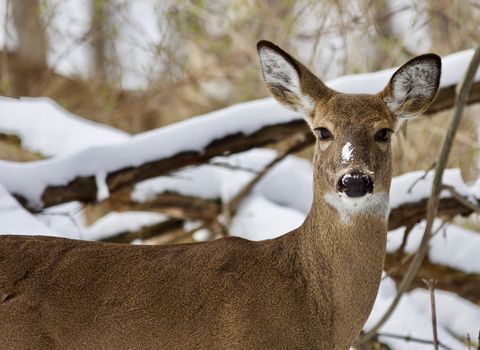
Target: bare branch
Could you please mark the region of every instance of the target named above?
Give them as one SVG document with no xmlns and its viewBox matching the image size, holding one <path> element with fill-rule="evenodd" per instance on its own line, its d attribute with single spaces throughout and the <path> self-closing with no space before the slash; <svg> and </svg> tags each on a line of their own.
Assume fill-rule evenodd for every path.
<svg viewBox="0 0 480 350">
<path fill-rule="evenodd" d="M 441 190 L 443 173 L 447 163 L 448 158 L 460 121 L 473 81 L 475 74 L 480 63 L 480 45 L 475 51 L 463 80 L 458 91 L 456 102 L 449 127 L 442 150 L 437 160 L 435 174 L 432 186 L 432 193 L 427 206 L 427 222 L 421 244 L 414 259 L 411 264 L 409 270 L 398 287 L 396 296 L 382 317 L 359 342 L 362 343 L 373 337 L 394 311 L 404 292 L 406 291 L 413 281 L 420 268 L 428 249 L 428 243 L 430 239 L 434 220 L 437 215 L 440 198 L 439 197 Z"/>
<path fill-rule="evenodd" d="M 435 296 L 434 292 L 437 281 L 433 279 L 423 279 L 423 281 L 428 288 L 430 293 L 431 303 L 431 312 L 433 340 L 434 350 L 438 350 L 439 345 L 437 329 L 436 313 Z"/>
<path fill-rule="evenodd" d="M 459 202 L 466 207 L 470 209 L 474 212 L 480 212 L 480 207 L 471 202 L 467 199 L 457 192 L 453 186 L 447 185 L 443 184 L 445 185 L 442 185 L 442 189 L 449 191 L 453 198 L 454 198 Z"/>
<path fill-rule="evenodd" d="M 240 192 L 225 205 L 225 213 L 227 224 L 227 227 L 230 220 L 230 218 L 234 216 L 239 206 L 243 200 L 251 191 L 260 180 L 277 164 L 281 161 L 287 156 L 292 153 L 300 150 L 309 145 L 309 138 L 304 134 L 299 134 L 293 136 L 285 142 L 284 149 L 280 150 L 277 156 L 269 163 L 265 166 L 263 170 L 256 175 Z"/>
<path fill-rule="evenodd" d="M 120 232 L 114 235 L 107 238 L 102 239 L 101 241 L 114 243 L 130 243 L 136 239 L 140 239 L 144 240 L 163 235 L 165 235 L 174 230 L 177 229 L 177 230 L 181 228 L 183 224 L 183 220 L 177 220 L 174 219 L 163 222 L 154 225 L 143 227 L 135 231 L 128 231 Z"/>
<path fill-rule="evenodd" d="M 426 339 L 419 338 L 408 336 L 399 335 L 391 333 L 382 333 L 384 332 L 376 334 L 379 336 L 392 338 L 405 340 L 407 342 L 413 342 L 425 344 L 434 344 L 434 341 L 433 341 Z M 448 350 L 453 350 L 453 349 L 439 342 L 438 345 L 442 348 Z"/>
</svg>

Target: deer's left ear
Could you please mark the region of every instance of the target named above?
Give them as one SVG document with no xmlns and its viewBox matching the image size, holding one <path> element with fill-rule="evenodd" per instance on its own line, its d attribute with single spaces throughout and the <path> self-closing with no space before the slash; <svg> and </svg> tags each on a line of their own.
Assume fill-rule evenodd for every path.
<svg viewBox="0 0 480 350">
<path fill-rule="evenodd" d="M 395 114 L 398 118 L 405 119 L 412 118 L 426 110 L 436 95 L 439 85 L 441 73 L 441 58 L 435 54 L 425 54 L 414 58 L 406 63 L 396 71 L 385 88 L 379 95 L 385 101 L 391 112 Z"/>
<path fill-rule="evenodd" d="M 257 47 L 264 80 L 268 89 L 275 99 L 289 109 L 302 113 L 311 127 L 316 104 L 327 101 L 333 93 L 326 85 L 301 63 L 286 52 L 274 44 L 268 41 L 263 40 L 258 42 Z"/>
</svg>

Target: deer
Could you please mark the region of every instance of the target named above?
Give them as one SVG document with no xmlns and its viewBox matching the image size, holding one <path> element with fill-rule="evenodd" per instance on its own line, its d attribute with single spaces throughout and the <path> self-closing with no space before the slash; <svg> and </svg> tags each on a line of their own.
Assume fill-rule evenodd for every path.
<svg viewBox="0 0 480 350">
<path fill-rule="evenodd" d="M 389 191 L 392 175 L 391 138 L 403 120 L 417 116 L 425 110 L 436 96 L 441 72 L 441 58 L 433 53 L 412 58 L 395 72 L 383 90 L 376 94 L 344 94 L 331 89 L 299 61 L 271 42 L 262 40 L 257 45 L 264 82 L 272 96 L 285 107 L 302 114 L 316 139 L 313 164 L 314 198 L 310 212 L 300 227 L 277 238 L 261 241 L 251 241 L 236 237 L 228 237 L 208 242 L 162 246 L 132 245 L 82 241 L 52 237 L 7 235 L 0 237 L 0 348 L 5 349 L 347 349 L 359 334 L 371 311 L 379 287 L 386 251 Z"/>
</svg>

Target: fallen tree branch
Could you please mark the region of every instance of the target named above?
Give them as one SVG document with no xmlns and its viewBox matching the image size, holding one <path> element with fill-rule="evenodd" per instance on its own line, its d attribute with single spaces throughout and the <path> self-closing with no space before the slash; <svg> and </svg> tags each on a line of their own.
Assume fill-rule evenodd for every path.
<svg viewBox="0 0 480 350">
<path fill-rule="evenodd" d="M 221 211 L 221 206 L 220 199 L 207 199 L 183 195 L 176 193 L 160 193 L 150 200 L 143 202 L 137 202 L 131 199 L 131 194 L 130 190 L 125 189 L 116 192 L 110 197 L 103 201 L 90 206 L 89 211 L 94 212 L 94 220 L 112 211 L 150 211 L 163 213 L 173 218 L 187 220 L 192 220 L 211 221 L 215 220 Z"/>
<path fill-rule="evenodd" d="M 260 147 L 281 141 L 294 134 L 305 133 L 306 129 L 304 121 L 299 119 L 287 123 L 267 126 L 249 135 L 239 133 L 226 136 L 222 139 L 214 140 L 201 151 L 189 151 L 181 152 L 172 156 L 145 163 L 136 167 L 124 168 L 107 174 L 106 180 L 108 188 L 111 193 L 147 179 L 167 174 L 185 167 L 205 163 L 214 157 L 227 155 L 242 152 L 256 147 Z M 96 202 L 97 196 L 97 187 L 94 175 L 78 177 L 63 186 L 50 186 L 46 188 L 41 196 L 44 208 L 72 201 L 80 201 L 86 203 Z M 30 207 L 28 199 L 13 193 L 22 204 L 33 211 L 40 209 Z M 313 143 L 314 136 L 310 133 L 305 137 Z"/>
<path fill-rule="evenodd" d="M 459 86 L 454 110 L 444 143 L 436 164 L 434 177 L 432 187 L 431 196 L 428 201 L 427 208 L 426 226 L 420 246 L 410 266 L 408 271 L 398 286 L 396 296 L 389 307 L 380 319 L 358 342 L 362 343 L 372 338 L 389 318 L 398 304 L 404 292 L 409 288 L 420 268 L 423 260 L 428 250 L 428 243 L 430 239 L 434 220 L 436 218 L 440 199 L 440 193 L 442 189 L 442 179 L 444 170 L 447 164 L 448 158 L 460 121 L 472 85 L 475 74 L 480 63 L 480 45 L 475 51 L 473 56 L 467 69 L 463 80 Z"/>
<path fill-rule="evenodd" d="M 133 231 L 128 231 L 120 232 L 112 236 L 103 239 L 100 241 L 115 243 L 130 243 L 136 239 L 140 239 L 144 240 L 152 238 L 160 235 L 165 234 L 173 230 L 181 229 L 184 221 L 174 219 L 159 223 L 154 225 L 141 227 L 139 230 Z"/>
<path fill-rule="evenodd" d="M 228 135 L 221 139 L 212 140 L 210 144 L 201 151 L 182 152 L 168 157 L 145 163 L 136 167 L 123 168 L 107 174 L 107 184 L 111 193 L 120 189 L 150 178 L 165 175 L 188 166 L 206 163 L 214 157 L 241 152 L 281 141 L 296 134 L 305 134 L 307 138 L 307 143 L 314 143 L 314 138 L 303 120 L 299 119 L 286 123 L 266 126 L 249 135 L 237 134 Z M 86 203 L 96 202 L 97 188 L 94 175 L 90 176 L 79 176 L 65 185 L 59 186 L 50 186 L 45 189 L 41 197 L 44 208 L 72 201 L 80 201 Z M 455 86 L 440 88 L 437 96 L 425 114 L 432 114 L 450 108 L 454 105 Z M 480 102 L 480 81 L 472 84 L 472 89 L 466 103 Z M 31 210 L 40 208 L 33 208 L 27 204 L 29 200 L 13 193 L 22 204 Z"/>
<path fill-rule="evenodd" d="M 396 208 L 392 209 L 389 216 L 388 229 L 393 230 L 405 226 L 407 227 L 412 226 L 425 218 L 427 213 L 427 205 L 428 199 L 424 199 L 417 202 L 411 203 L 406 203 Z M 458 198 L 448 197 L 440 199 L 438 208 L 437 217 L 453 217 L 458 215 L 463 216 L 468 216 L 474 212 L 471 207 L 464 204 L 465 198 L 460 202 Z"/>
<path fill-rule="evenodd" d="M 230 202 L 225 204 L 224 207 L 225 225 L 229 226 L 231 219 L 235 214 L 244 198 L 248 195 L 259 181 L 277 164 L 283 160 L 290 154 L 301 150 L 310 144 L 310 138 L 305 134 L 298 134 L 286 140 L 276 157 L 263 168 L 251 181 L 247 183 L 241 191 L 230 200 Z"/>
<path fill-rule="evenodd" d="M 442 189 L 449 191 L 453 198 L 454 198 L 459 202 L 466 207 L 470 209 L 474 212 L 478 212 L 480 211 L 480 207 L 477 205 L 471 202 L 466 198 L 456 191 L 454 187 L 450 185 L 442 185 Z"/>
<path fill-rule="evenodd" d="M 427 257 L 423 262 L 419 270 L 412 283 L 406 291 L 410 291 L 416 288 L 425 288 L 423 279 L 435 279 L 437 282 L 436 289 L 451 292 L 475 304 L 480 304 L 480 293 L 477 292 L 480 290 L 480 274 L 474 273 L 469 273 L 440 264 L 431 262 Z M 392 279 L 398 283 L 404 278 L 408 270 L 408 265 L 401 262 L 405 260 L 410 256 L 407 254 L 399 254 L 396 252 L 387 254 L 385 262 L 385 270 Z"/>
<path fill-rule="evenodd" d="M 94 221 L 100 217 L 112 211 L 155 211 L 164 213 L 173 218 L 188 220 L 199 220 L 206 221 L 215 220 L 222 212 L 222 207 L 220 198 L 214 199 L 206 199 L 178 194 L 179 193 L 160 193 L 156 197 L 144 202 L 136 202 L 131 199 L 131 195 L 129 190 L 123 189 L 112 194 L 112 196 L 101 202 L 88 206 L 86 209 Z M 406 203 L 390 210 L 388 225 L 388 230 L 392 230 L 402 227 L 412 227 L 426 217 L 427 209 L 427 198 L 416 202 Z M 467 216 L 474 213 L 472 203 L 465 198 L 461 199 L 456 197 L 449 197 L 440 199 L 438 210 L 437 217 L 445 217 L 449 218 L 457 216 Z M 465 205 L 467 201 L 469 205 Z"/>
</svg>

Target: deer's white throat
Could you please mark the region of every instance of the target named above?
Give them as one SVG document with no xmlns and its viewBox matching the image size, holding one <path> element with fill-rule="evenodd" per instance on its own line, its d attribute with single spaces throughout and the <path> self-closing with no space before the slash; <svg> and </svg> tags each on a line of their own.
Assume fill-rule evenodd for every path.
<svg viewBox="0 0 480 350">
<path fill-rule="evenodd" d="M 337 211 L 340 217 L 341 221 L 345 224 L 349 223 L 352 218 L 357 215 L 364 214 L 372 215 L 385 220 L 388 216 L 389 208 L 389 197 L 388 193 L 384 192 L 369 194 L 359 198 L 351 198 L 342 193 L 327 192 L 324 196 L 324 200 Z"/>
</svg>

